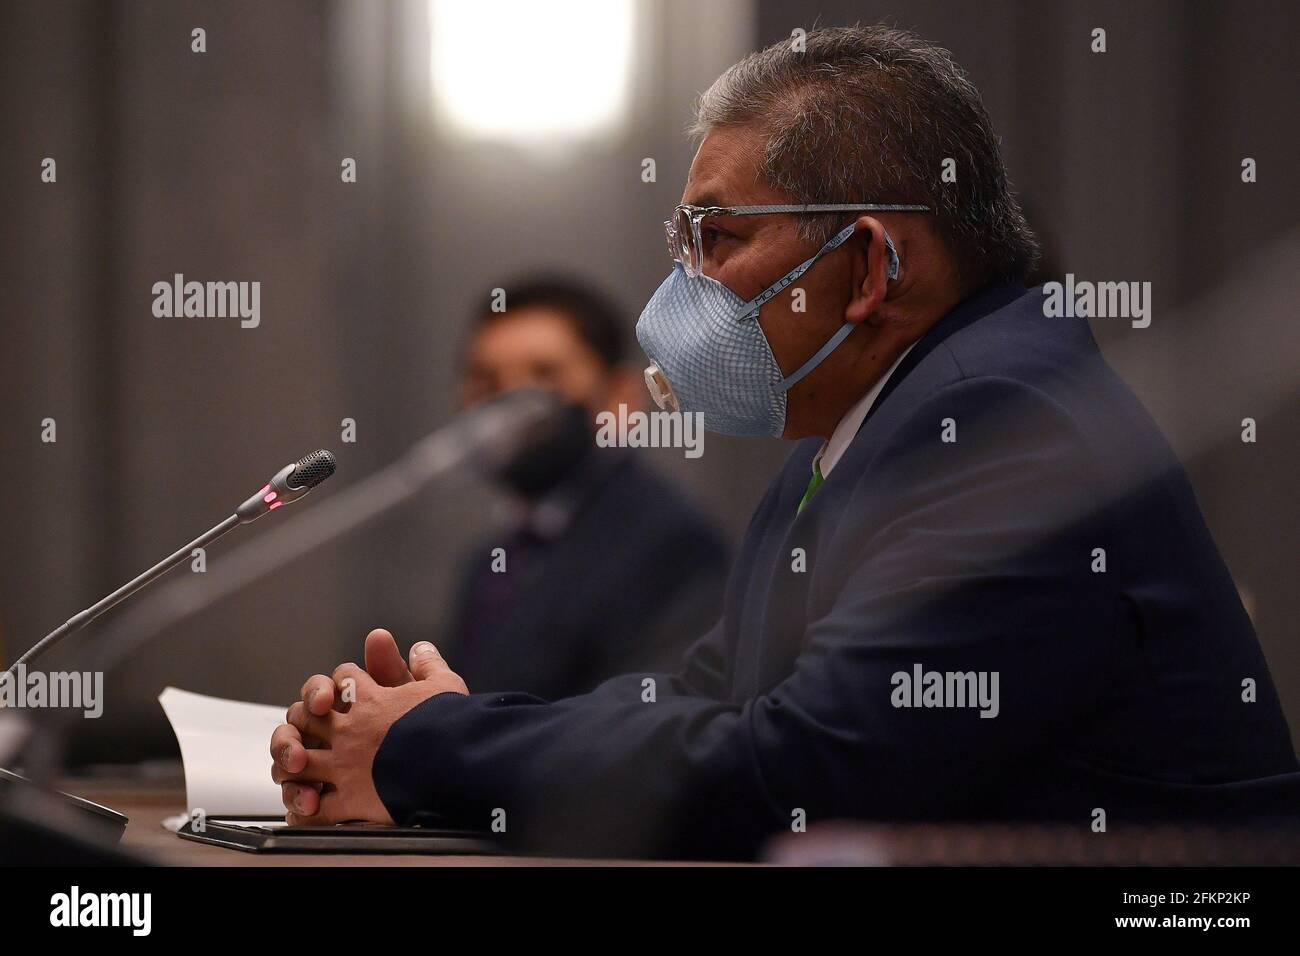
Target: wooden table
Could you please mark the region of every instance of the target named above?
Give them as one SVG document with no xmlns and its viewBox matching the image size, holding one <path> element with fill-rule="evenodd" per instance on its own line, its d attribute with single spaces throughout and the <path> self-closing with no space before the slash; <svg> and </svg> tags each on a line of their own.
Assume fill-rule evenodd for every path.
<svg viewBox="0 0 1300 956">
<path fill-rule="evenodd" d="M 124 848 L 165 865 L 231 867 L 264 866 L 288 867 L 377 866 L 381 867 L 440 866 L 612 866 L 675 865 L 656 861 L 622 861 L 493 855 L 343 854 L 339 853 L 250 853 L 184 840 L 161 825 L 164 818 L 186 812 L 183 789 L 106 785 L 93 782 L 69 780 L 62 784 L 65 790 L 124 813 L 130 819 L 121 844 Z"/>
</svg>

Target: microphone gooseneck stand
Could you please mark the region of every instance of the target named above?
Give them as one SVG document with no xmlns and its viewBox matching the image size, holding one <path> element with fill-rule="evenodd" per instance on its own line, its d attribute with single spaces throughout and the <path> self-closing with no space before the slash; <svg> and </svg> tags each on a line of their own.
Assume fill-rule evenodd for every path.
<svg viewBox="0 0 1300 956">
<path fill-rule="evenodd" d="M 195 539 L 95 604 L 74 616 L 44 637 L 20 656 L 7 672 L 16 675 L 18 670 L 53 648 L 66 637 L 82 628 L 101 614 L 115 606 L 132 593 L 146 586 L 189 557 L 195 549 L 203 548 L 241 523 L 237 515 L 232 515 L 219 524 Z"/>
<path fill-rule="evenodd" d="M 48 755 L 32 744 L 43 738 L 42 725 L 4 714 L 10 721 L 22 721 L 21 731 L 32 733 L 25 743 L 32 762 L 30 779 L 0 766 L 0 798 L 8 797 L 0 822 L 0 845 L 8 857 L 40 859 L 44 862 L 106 861 L 118 852 L 110 846 L 120 838 L 129 820 L 119 812 L 49 786 L 57 766 L 61 765 L 60 752 Z M 12 681 L 22 680 L 27 666 L 73 633 L 167 573 L 190 556 L 196 548 L 202 548 L 234 529 L 301 497 L 334 473 L 336 460 L 323 448 L 281 469 L 274 477 L 223 521 L 88 608 L 73 616 L 28 649 L 4 674 Z M 70 715 L 56 712 L 48 723 L 63 730 Z"/>
<path fill-rule="evenodd" d="M 170 580 L 139 605 L 118 619 L 102 634 L 92 657 L 92 669 L 108 675 L 163 632 L 325 543 L 358 528 L 412 498 L 430 483 L 467 463 L 490 473 L 506 466 L 516 455 L 554 440 L 567 412 L 560 399 L 546 392 L 529 390 L 512 393 L 469 410 L 413 446 L 403 457 L 344 490 L 298 518 L 226 553 L 219 564 L 203 575 Z M 64 743 L 71 734 L 73 714 L 55 710 L 36 722 L 24 751 L 33 783 L 47 786 L 63 766 Z"/>
<path fill-rule="evenodd" d="M 336 466 L 334 456 L 323 448 L 283 468 L 261 489 L 240 505 L 232 515 L 90 607 L 75 615 L 28 649 L 7 671 L 12 674 L 48 651 L 65 638 L 162 576 L 189 557 L 195 549 L 203 548 L 239 525 L 250 523 L 287 503 L 302 497 L 334 473 Z"/>
</svg>

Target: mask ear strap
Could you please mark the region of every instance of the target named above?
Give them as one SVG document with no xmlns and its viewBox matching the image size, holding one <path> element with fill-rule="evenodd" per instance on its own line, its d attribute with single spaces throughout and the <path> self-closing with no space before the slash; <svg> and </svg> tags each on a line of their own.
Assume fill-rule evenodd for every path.
<svg viewBox="0 0 1300 956">
<path fill-rule="evenodd" d="M 856 323 L 846 321 L 815 355 L 806 362 L 797 370 L 781 382 L 779 387 L 782 391 L 786 391 L 815 369 L 856 327 Z"/>
<path fill-rule="evenodd" d="M 803 365 L 780 383 L 780 390 L 786 391 L 815 369 L 855 328 L 857 324 L 846 321 L 826 343 Z M 885 245 L 890 257 L 888 276 L 891 280 L 898 277 L 899 259 L 892 241 L 886 231 L 885 236 Z M 842 232 L 832 242 L 837 246 L 847 238 Z M 812 260 L 800 267 L 800 273 L 810 265 Z M 825 249 L 812 258 L 815 259 L 829 249 Z M 850 235 L 853 227 L 846 227 Z"/>
<path fill-rule="evenodd" d="M 743 306 L 742 316 L 748 316 L 757 312 L 764 304 L 799 278 L 821 257 L 836 249 L 854 234 L 856 224 L 850 224 L 834 236 L 816 253 L 763 292 Z M 886 250 L 890 258 L 887 276 L 891 280 L 897 278 L 899 270 L 899 258 L 889 235 L 886 231 L 884 235 Z"/>
<path fill-rule="evenodd" d="M 756 297 L 745 304 L 743 315 L 747 316 L 757 312 L 766 302 L 781 292 L 805 273 L 819 258 L 840 246 L 853 234 L 855 227 L 852 223 L 838 233 L 817 252 Z"/>
</svg>

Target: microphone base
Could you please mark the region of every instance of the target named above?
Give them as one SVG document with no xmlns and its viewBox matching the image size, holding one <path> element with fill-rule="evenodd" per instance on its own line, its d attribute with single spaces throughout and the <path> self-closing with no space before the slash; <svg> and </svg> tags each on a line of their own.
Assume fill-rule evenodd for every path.
<svg viewBox="0 0 1300 956">
<path fill-rule="evenodd" d="M 126 816 L 113 809 L 65 792 L 40 788 L 21 775 L 0 767 L 0 847 L 4 847 L 6 861 L 45 865 L 105 863 L 140 863 L 144 860 L 118 848 L 128 822 Z"/>
</svg>

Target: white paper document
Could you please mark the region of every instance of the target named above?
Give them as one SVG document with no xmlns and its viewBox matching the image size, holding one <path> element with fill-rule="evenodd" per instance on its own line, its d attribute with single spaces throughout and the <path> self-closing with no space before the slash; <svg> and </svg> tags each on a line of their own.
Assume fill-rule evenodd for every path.
<svg viewBox="0 0 1300 956">
<path fill-rule="evenodd" d="M 191 810 L 202 809 L 207 816 L 284 816 L 280 787 L 271 780 L 270 737 L 275 728 L 284 722 L 286 708 L 217 698 L 168 687 L 160 694 L 159 699 L 180 745 L 186 783 L 187 806 Z"/>
</svg>

